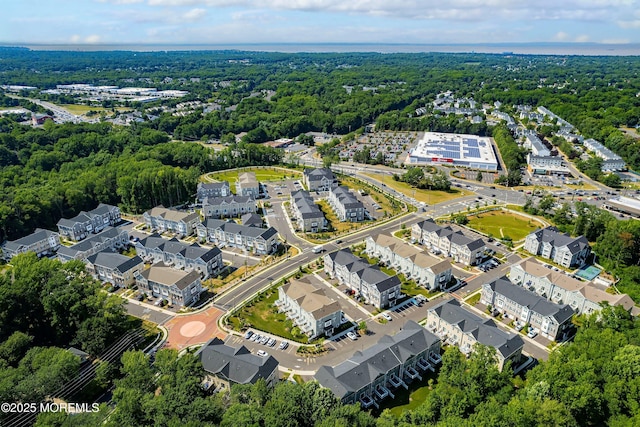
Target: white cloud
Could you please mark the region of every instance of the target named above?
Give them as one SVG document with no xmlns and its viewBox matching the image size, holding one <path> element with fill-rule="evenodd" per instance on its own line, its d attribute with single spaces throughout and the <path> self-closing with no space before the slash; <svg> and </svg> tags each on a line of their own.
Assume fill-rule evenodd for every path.
<svg viewBox="0 0 640 427">
<path fill-rule="evenodd" d="M 73 34 L 69 39 L 70 43 L 77 44 L 95 44 L 101 42 L 102 38 L 98 35 L 91 35 L 84 37 L 81 36 L 77 34 Z"/>
<path fill-rule="evenodd" d="M 208 12 L 204 9 L 200 8 L 195 8 L 190 10 L 182 15 L 182 18 L 188 21 L 194 21 L 202 18 Z"/>
<path fill-rule="evenodd" d="M 90 35 L 85 38 L 84 41 L 85 43 L 92 44 L 98 43 L 101 41 L 101 37 L 98 35 L 93 34 L 95 35 Z"/>
<path fill-rule="evenodd" d="M 569 34 L 565 32 L 561 31 L 557 33 L 556 34 L 554 37 L 555 40 L 560 41 L 565 41 L 569 38 Z"/>
</svg>

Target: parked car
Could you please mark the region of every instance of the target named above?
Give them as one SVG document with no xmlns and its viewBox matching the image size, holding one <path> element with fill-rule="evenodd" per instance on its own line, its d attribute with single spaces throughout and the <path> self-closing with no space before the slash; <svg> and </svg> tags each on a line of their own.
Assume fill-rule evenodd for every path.
<svg viewBox="0 0 640 427">
<path fill-rule="evenodd" d="M 265 345 L 269 341 L 269 337 L 265 336 L 260 340 L 260 344 Z"/>
<path fill-rule="evenodd" d="M 268 340 L 267 345 L 267 346 L 272 347 L 275 345 L 276 341 L 274 338 L 272 338 Z"/>
<path fill-rule="evenodd" d="M 385 312 L 385 313 L 382 314 L 382 317 L 388 321 L 391 321 L 392 319 L 392 318 L 389 314 Z"/>
<path fill-rule="evenodd" d="M 258 342 L 262 339 L 262 336 L 258 334 L 254 334 L 251 338 L 251 341 Z"/>
<path fill-rule="evenodd" d="M 521 331 L 524 327 L 524 323 L 523 322 L 518 320 L 518 321 L 515 322 L 514 327 L 517 331 Z"/>
<path fill-rule="evenodd" d="M 536 328 L 529 328 L 527 335 L 530 338 L 535 338 L 538 334 L 538 332 Z"/>
<path fill-rule="evenodd" d="M 250 339 L 253 334 L 253 332 L 249 330 L 247 331 L 246 332 L 244 336 L 245 339 Z"/>
<path fill-rule="evenodd" d="M 257 353 L 258 356 L 264 357 L 268 355 L 268 353 L 266 351 L 262 350 L 258 350 Z"/>
<path fill-rule="evenodd" d="M 353 332 L 351 331 L 347 333 L 347 337 L 352 340 L 354 341 L 357 340 L 357 335 Z"/>
<path fill-rule="evenodd" d="M 282 341 L 279 346 L 278 348 L 281 350 L 285 350 L 289 345 L 290 344 L 286 341 Z"/>
</svg>

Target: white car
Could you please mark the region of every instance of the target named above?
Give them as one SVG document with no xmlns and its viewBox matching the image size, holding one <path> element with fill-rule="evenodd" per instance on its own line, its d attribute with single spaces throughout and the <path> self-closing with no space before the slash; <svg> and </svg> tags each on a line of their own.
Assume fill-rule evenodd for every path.
<svg viewBox="0 0 640 427">
<path fill-rule="evenodd" d="M 266 351 L 262 350 L 258 350 L 257 353 L 258 356 L 264 357 L 268 355 L 268 353 Z"/>
<path fill-rule="evenodd" d="M 527 335 L 530 338 L 534 338 L 538 335 L 538 331 L 534 328 L 529 328 Z"/>
<path fill-rule="evenodd" d="M 352 340 L 354 341 L 357 340 L 357 337 L 355 333 L 351 331 L 347 333 L 347 337 Z"/>
<path fill-rule="evenodd" d="M 385 312 L 385 313 L 382 314 L 382 317 L 388 321 L 391 321 L 392 319 L 392 318 L 389 314 Z"/>
</svg>

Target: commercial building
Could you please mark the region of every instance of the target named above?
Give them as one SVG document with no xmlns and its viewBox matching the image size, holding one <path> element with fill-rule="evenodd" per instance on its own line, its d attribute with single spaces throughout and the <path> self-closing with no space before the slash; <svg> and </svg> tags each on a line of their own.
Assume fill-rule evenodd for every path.
<svg viewBox="0 0 640 427">
<path fill-rule="evenodd" d="M 113 226 L 121 221 L 121 214 L 118 207 L 105 204 L 99 204 L 96 208 L 88 212 L 82 211 L 76 217 L 68 219 L 60 219 L 57 224 L 58 230 L 61 237 L 75 241 L 79 241 L 87 237 L 88 235 L 98 233 L 109 226 Z"/>
<path fill-rule="evenodd" d="M 528 235 L 525 240 L 524 249 L 532 254 L 544 257 L 566 268 L 580 267 L 585 264 L 591 253 L 591 248 L 587 240 L 584 236 L 573 238 L 567 234 L 562 233 L 556 228 L 551 226 L 546 228 L 537 230 Z"/>
<path fill-rule="evenodd" d="M 397 276 L 390 276 L 383 272 L 376 266 L 372 266 L 366 261 L 356 256 L 348 249 L 344 249 L 324 255 L 324 271 L 330 277 L 335 278 L 339 281 L 355 292 L 357 296 L 362 298 L 366 304 L 371 304 L 377 308 L 380 309 L 395 305 L 395 301 L 399 298 L 400 294 L 401 283 Z"/>
<path fill-rule="evenodd" d="M 379 406 L 377 402 L 388 397 L 395 397 L 393 392 L 400 387 L 407 388 L 407 382 L 422 378 L 421 374 L 429 370 L 434 370 L 432 365 L 440 362 L 440 339 L 415 322 L 409 320 L 396 335 L 386 335 L 380 338 L 376 344 L 361 351 L 355 352 L 351 358 L 336 366 L 321 366 L 314 377 L 322 386 L 329 389 L 345 404 L 360 403 L 365 409 L 374 406 Z"/>
<path fill-rule="evenodd" d="M 238 179 L 236 183 L 236 194 L 239 196 L 243 196 L 250 197 L 254 200 L 260 198 L 260 188 L 259 183 L 254 172 L 246 172 L 239 174 Z"/>
<path fill-rule="evenodd" d="M 36 253 L 39 257 L 54 254 L 60 246 L 60 239 L 59 234 L 53 231 L 37 228 L 34 232 L 29 235 L 13 241 L 7 241 L 2 244 L 2 253 L 3 257 L 6 261 L 10 261 L 15 256 L 21 253 L 30 252 Z"/>
<path fill-rule="evenodd" d="M 308 335 L 312 339 L 323 335 L 327 337 L 333 336 L 336 328 L 340 326 L 343 313 L 339 304 L 335 298 L 323 288 L 312 283 L 307 279 L 293 280 L 278 288 L 279 297 L 276 304 L 280 311 L 285 313 L 302 332 Z"/>
<path fill-rule="evenodd" d="M 144 261 L 138 256 L 130 257 L 109 251 L 105 251 L 89 256 L 86 260 L 87 270 L 95 278 L 103 282 L 107 282 L 118 287 L 127 287 L 132 286 L 135 282 L 135 274 L 144 269 Z"/>
<path fill-rule="evenodd" d="M 627 214 L 636 217 L 640 218 L 640 200 L 635 198 L 628 197 L 622 196 L 613 197 L 604 202 L 603 207 L 610 210 Z"/>
<path fill-rule="evenodd" d="M 486 245 L 482 239 L 468 237 L 459 231 L 455 231 L 449 226 L 443 227 L 437 224 L 430 217 L 413 225 L 411 229 L 411 235 L 413 240 L 418 243 L 426 246 L 433 252 L 442 252 L 447 256 L 451 256 L 455 261 L 468 265 L 476 265 L 482 260 Z"/>
<path fill-rule="evenodd" d="M 232 221 L 226 221 L 214 219 L 206 219 L 203 223 L 199 223 L 196 227 L 197 235 L 200 240 L 210 242 L 221 248 L 226 246 L 238 248 L 259 255 L 267 255 L 272 253 L 278 248 L 278 232 L 272 227 L 266 228 L 261 228 L 250 226 L 240 225 Z"/>
<path fill-rule="evenodd" d="M 336 186 L 329 189 L 328 201 L 340 221 L 357 222 L 362 222 L 365 218 L 365 209 L 363 203 L 359 201 L 355 195 L 345 186 Z"/>
<path fill-rule="evenodd" d="M 234 196 L 206 198 L 203 200 L 202 207 L 202 212 L 203 216 L 209 218 L 238 217 L 247 213 L 256 213 L 257 209 L 257 205 L 255 199 L 250 195 L 245 196 Z"/>
<path fill-rule="evenodd" d="M 217 247 L 209 248 L 202 247 L 196 243 L 190 244 L 184 243 L 175 238 L 168 240 L 163 238 L 159 235 L 155 233 L 133 243 L 137 253 L 145 262 L 149 262 L 155 264 L 162 263 L 177 269 L 183 269 L 187 271 L 197 271 L 203 279 L 218 275 L 224 267 L 221 250 Z"/>
<path fill-rule="evenodd" d="M 315 169 L 311 168 L 309 169 L 305 169 L 303 175 L 303 180 L 306 187 L 309 191 L 327 191 L 334 186 L 338 185 L 336 177 L 330 169 L 326 168 Z"/>
<path fill-rule="evenodd" d="M 143 214 L 143 219 L 146 225 L 152 232 L 157 231 L 161 233 L 166 232 L 172 232 L 184 236 L 188 236 L 193 234 L 196 226 L 200 221 L 200 217 L 198 213 L 192 212 L 187 212 L 164 208 L 163 206 L 159 206 L 153 208 Z"/>
<path fill-rule="evenodd" d="M 327 221 L 319 207 L 314 201 L 310 193 L 304 190 L 299 190 L 291 193 L 291 201 L 290 205 L 297 224 L 297 228 L 305 232 L 318 232 L 327 228 Z"/>
<path fill-rule="evenodd" d="M 462 307 L 456 299 L 449 299 L 429 309 L 427 315 L 426 328 L 437 336 L 444 342 L 458 347 L 463 354 L 468 355 L 473 351 L 477 344 L 489 346 L 496 350 L 496 360 L 498 368 L 502 370 L 508 361 L 515 366 L 521 359 L 524 342 L 519 335 L 503 331 L 499 328 L 492 319 L 484 319 Z"/>
<path fill-rule="evenodd" d="M 425 134 L 415 147 L 410 149 L 406 161 L 407 165 L 421 165 L 441 163 L 497 172 L 498 163 L 490 138 L 481 137 L 474 135 L 425 132 Z"/>
<path fill-rule="evenodd" d="M 527 156 L 527 163 L 529 171 L 533 174 L 552 175 L 561 175 L 565 176 L 571 174 L 565 163 L 563 158 L 558 156 L 537 156 L 530 153 Z"/>
<path fill-rule="evenodd" d="M 224 343 L 221 339 L 215 337 L 200 348 L 196 354 L 200 360 L 203 368 L 206 373 L 205 384 L 206 389 L 213 388 L 213 392 L 229 391 L 234 384 L 255 384 L 260 379 L 264 380 L 268 387 L 272 387 L 278 382 L 278 361 L 272 356 L 258 356 L 251 353 L 245 346 L 233 347 Z"/>
<path fill-rule="evenodd" d="M 196 271 L 187 271 L 175 269 L 162 263 L 158 263 L 153 265 L 149 268 L 135 274 L 136 283 L 140 289 L 148 291 L 153 297 L 160 298 L 167 300 L 170 304 L 180 306 L 188 306 L 198 301 L 203 290 L 201 285 L 200 274 Z"/>
<path fill-rule="evenodd" d="M 482 285 L 481 302 L 486 305 L 490 305 L 495 309 L 512 319 L 518 320 L 539 330 L 542 336 L 551 340 L 562 341 L 567 338 L 572 328 L 571 319 L 575 312 L 568 304 L 561 305 L 553 303 L 535 293 L 513 284 L 505 276 L 490 283 Z"/>
<path fill-rule="evenodd" d="M 367 254 L 371 257 L 377 258 L 383 263 L 395 269 L 396 272 L 404 274 L 408 278 L 414 280 L 417 284 L 425 287 L 430 290 L 443 289 L 452 278 L 452 267 L 450 262 L 436 258 L 397 238 L 387 235 L 379 234 L 374 236 L 368 236 L 365 240 Z"/>
<path fill-rule="evenodd" d="M 567 304 L 579 314 L 589 314 L 601 310 L 602 305 L 621 306 L 628 311 L 632 311 L 635 302 L 626 294 L 611 294 L 600 288 L 591 282 L 583 282 L 559 271 L 555 271 L 540 264 L 535 258 L 531 257 L 511 266 L 509 277 L 512 282 L 539 295 L 556 304 Z"/>
<path fill-rule="evenodd" d="M 116 227 L 108 227 L 100 233 L 93 235 L 72 246 L 60 246 L 57 252 L 58 258 L 64 262 L 74 259 L 85 260 L 90 256 L 106 250 L 115 251 L 123 249 L 127 247 L 129 243 L 129 234 L 127 230 Z"/>
</svg>

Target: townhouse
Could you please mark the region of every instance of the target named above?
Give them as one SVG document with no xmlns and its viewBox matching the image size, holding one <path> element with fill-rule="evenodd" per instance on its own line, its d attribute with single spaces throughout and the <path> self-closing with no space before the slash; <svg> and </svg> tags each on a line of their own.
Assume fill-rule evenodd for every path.
<svg viewBox="0 0 640 427">
<path fill-rule="evenodd" d="M 197 186 L 197 192 L 196 194 L 197 198 L 201 203 L 205 198 L 226 197 L 231 195 L 230 185 L 228 181 L 220 181 L 222 182 L 204 183 L 200 182 Z"/>
<path fill-rule="evenodd" d="M 336 278 L 340 283 L 344 284 L 350 289 L 356 292 L 356 295 L 362 298 L 366 304 L 371 304 L 379 309 L 393 306 L 400 295 L 401 283 L 397 276 L 390 276 L 380 270 L 379 267 L 370 265 L 368 262 L 356 256 L 348 249 L 344 249 L 324 255 L 324 271 L 329 277 Z"/>
<path fill-rule="evenodd" d="M 366 253 L 371 257 L 377 258 L 381 262 L 403 274 L 408 278 L 413 279 L 417 284 L 425 287 L 430 290 L 434 290 L 443 288 L 452 280 L 452 268 L 449 262 L 434 257 L 395 237 L 381 234 L 373 236 L 369 236 L 365 239 L 366 247 Z"/>
<path fill-rule="evenodd" d="M 261 228 L 263 228 L 264 224 L 262 217 L 260 215 L 253 213 L 246 213 L 240 217 L 240 221 L 242 225 L 247 226 L 251 226 Z"/>
<path fill-rule="evenodd" d="M 199 223 L 196 227 L 197 235 L 200 240 L 210 242 L 221 248 L 226 246 L 239 248 L 246 251 L 259 255 L 267 255 L 276 251 L 278 246 L 278 231 L 272 227 L 266 228 L 261 228 L 250 226 L 240 225 L 232 221 L 226 221 L 215 219 L 206 219 L 203 223 Z"/>
<path fill-rule="evenodd" d="M 180 306 L 188 306 L 198 301 L 203 290 L 202 287 L 200 274 L 196 271 L 187 271 L 175 269 L 162 263 L 158 263 L 153 265 L 149 268 L 136 273 L 135 276 L 136 283 L 140 289 L 148 291 L 153 297 L 160 298 L 167 300 L 170 304 Z"/>
<path fill-rule="evenodd" d="M 359 222 L 363 221 L 365 218 L 365 210 L 364 206 L 348 188 L 344 186 L 337 186 L 329 188 L 328 201 L 340 221 Z"/>
<path fill-rule="evenodd" d="M 102 251 L 88 257 L 85 262 L 87 271 L 96 279 L 101 281 L 110 283 L 115 286 L 120 287 L 131 287 L 135 282 L 135 274 L 144 269 L 144 262 L 138 255 L 131 258 L 114 252 L 106 251 Z"/>
<path fill-rule="evenodd" d="M 90 256 L 106 250 L 113 251 L 117 251 L 126 248 L 129 243 L 129 235 L 128 230 L 109 226 L 101 232 L 91 236 L 70 247 L 64 246 L 60 246 L 57 252 L 58 258 L 64 262 L 74 259 L 85 260 Z"/>
<path fill-rule="evenodd" d="M 579 314 L 589 314 L 601 310 L 603 304 L 614 306 L 621 306 L 629 312 L 634 306 L 634 302 L 627 294 L 611 294 L 601 289 L 592 282 L 583 282 L 564 273 L 547 268 L 541 265 L 535 258 L 531 257 L 511 266 L 509 277 L 512 282 L 537 294 L 556 304 L 567 304 Z"/>
<path fill-rule="evenodd" d="M 175 238 L 168 240 L 163 238 L 159 235 L 155 233 L 133 243 L 137 253 L 145 262 L 149 262 L 154 264 L 161 263 L 174 268 L 189 271 L 197 271 L 203 279 L 218 275 L 224 266 L 221 250 L 217 247 L 209 248 L 202 247 L 196 243 L 188 244 L 181 242 Z"/>
<path fill-rule="evenodd" d="M 443 227 L 435 223 L 433 219 L 429 218 L 413 225 L 411 229 L 412 240 L 428 247 L 432 252 L 439 251 L 453 258 L 455 262 L 459 262 L 468 265 L 476 265 L 482 260 L 486 245 L 482 239 L 468 237 L 460 231 L 455 231 L 449 226 Z"/>
<path fill-rule="evenodd" d="M 505 276 L 490 283 L 482 285 L 481 296 L 481 302 L 486 305 L 490 305 L 513 320 L 518 320 L 539 330 L 543 337 L 556 341 L 561 341 L 567 338 L 572 328 L 571 319 L 575 311 L 567 304 L 561 305 L 553 303 L 535 293 L 513 284 Z"/>
<path fill-rule="evenodd" d="M 321 287 L 312 283 L 307 279 L 292 280 L 277 289 L 279 297 L 276 304 L 280 311 L 285 313 L 302 332 L 308 335 L 310 339 L 322 336 L 330 337 L 334 335 L 334 330 L 340 326 L 343 313 L 339 304 L 332 296 Z"/>
<path fill-rule="evenodd" d="M 450 299 L 430 308 L 427 313 L 427 319 L 425 327 L 446 343 L 457 346 L 463 354 L 469 356 L 474 350 L 477 344 L 485 345 L 495 349 L 497 367 L 502 370 L 509 361 L 513 365 L 518 364 L 521 360 L 524 343 L 523 339 L 517 334 L 502 331 L 492 319 L 485 319 L 478 316 L 462 307 L 456 299 Z"/>
<path fill-rule="evenodd" d="M 227 197 L 204 198 L 202 205 L 202 210 L 203 216 L 209 218 L 238 217 L 247 213 L 256 213 L 257 209 L 257 204 L 255 200 L 252 196 L 229 196 Z"/>
<path fill-rule="evenodd" d="M 261 378 L 266 384 L 271 389 L 278 381 L 279 377 L 278 372 L 279 362 L 272 356 L 266 356 L 262 357 L 251 353 L 245 346 L 233 347 L 224 343 L 221 339 L 215 337 L 197 351 L 196 355 L 199 359 L 206 374 L 204 383 L 205 389 L 215 392 L 228 391 L 234 384 L 256 384 Z"/>
<path fill-rule="evenodd" d="M 15 256 L 21 253 L 32 252 L 36 253 L 39 257 L 49 255 L 55 253 L 60 246 L 60 238 L 59 234 L 53 231 L 37 228 L 34 232 L 29 235 L 13 241 L 7 241 L 2 244 L 2 255 L 5 260 L 9 261 Z"/>
<path fill-rule="evenodd" d="M 121 213 L 118 207 L 105 204 L 99 204 L 96 208 L 88 212 L 82 211 L 75 217 L 68 219 L 60 219 L 57 224 L 59 235 L 64 238 L 75 241 L 79 241 L 87 237 L 88 235 L 98 233 L 109 226 L 113 226 L 121 221 Z"/>
<path fill-rule="evenodd" d="M 333 187 L 338 185 L 337 179 L 331 170 L 327 168 L 319 168 L 315 169 L 311 168 L 309 169 L 305 169 L 303 173 L 303 181 L 306 187 L 310 191 L 327 191 Z"/>
<path fill-rule="evenodd" d="M 322 387 L 330 389 L 336 397 L 346 404 L 360 403 L 364 408 L 378 406 L 378 402 L 388 397 L 394 398 L 394 391 L 400 387 L 408 388 L 407 382 L 417 379 L 421 380 L 424 373 L 428 370 L 434 371 L 433 365 L 440 362 L 440 339 L 414 321 L 408 321 L 399 332 L 392 336 L 388 335 L 382 336 L 376 344 L 361 351 L 357 351 L 346 361 L 336 366 L 321 366 L 314 377 Z"/>
<path fill-rule="evenodd" d="M 309 192 L 304 190 L 299 190 L 292 193 L 290 204 L 293 215 L 296 220 L 297 228 L 305 232 L 317 232 L 326 229 L 327 223 L 323 213 L 317 204 L 315 204 L 313 198 Z"/>
<path fill-rule="evenodd" d="M 188 236 L 193 234 L 196 226 L 200 220 L 199 214 L 194 212 L 187 212 L 164 208 L 162 205 L 151 209 L 143 214 L 143 219 L 147 227 L 153 232 L 157 231 L 161 233 L 166 232 L 172 232 L 184 236 Z"/>
<path fill-rule="evenodd" d="M 238 179 L 236 183 L 236 194 L 239 196 L 251 197 L 254 200 L 259 198 L 260 194 L 260 186 L 258 181 L 254 172 L 246 172 L 239 174 Z"/>
<path fill-rule="evenodd" d="M 627 168 L 626 164 L 622 158 L 598 141 L 590 138 L 583 141 L 584 147 L 595 154 L 595 155 L 603 160 L 601 168 L 602 172 L 609 172 L 626 170 Z"/>
<path fill-rule="evenodd" d="M 567 268 L 581 267 L 586 263 L 591 253 L 591 248 L 587 240 L 584 236 L 573 238 L 567 234 L 561 233 L 556 227 L 550 226 L 543 229 L 538 229 L 527 236 L 525 240 L 524 249 L 533 255 L 537 255 L 551 260 L 557 264 Z"/>
</svg>

